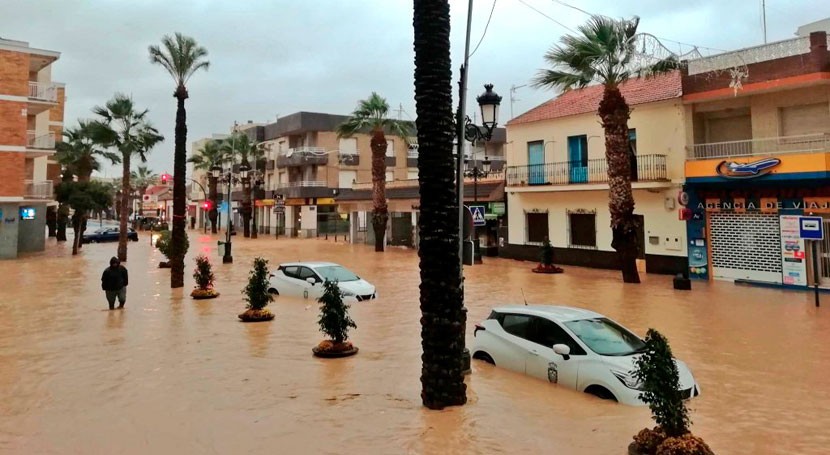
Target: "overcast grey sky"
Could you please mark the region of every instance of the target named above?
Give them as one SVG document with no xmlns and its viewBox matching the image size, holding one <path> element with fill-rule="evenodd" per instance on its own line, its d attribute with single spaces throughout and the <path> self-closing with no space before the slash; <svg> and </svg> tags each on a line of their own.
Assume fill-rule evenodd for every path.
<svg viewBox="0 0 830 455">
<path fill-rule="evenodd" d="M 53 79 L 67 84 L 66 126 L 91 115 L 90 108 L 107 101 L 117 91 L 131 94 L 139 106 L 149 108 L 152 121 L 168 139 L 150 153 L 149 165 L 157 172 L 171 171 L 175 109 L 172 81 L 162 68 L 148 63 L 147 45 L 158 43 L 163 35 L 178 31 L 191 36 L 208 49 L 211 69 L 193 77 L 188 87 L 188 143 L 216 132 L 227 132 L 234 121 L 272 122 L 276 117 L 301 110 L 348 114 L 358 100 L 377 90 L 395 108 L 402 105 L 404 118 L 414 118 L 412 3 L 408 0 L 1 0 L 0 5 L 0 37 L 28 41 L 32 46 L 62 52 L 60 60 L 53 66 Z M 470 61 L 470 108 L 485 82 L 495 83 L 495 91 L 503 95 L 501 124 L 510 118 L 510 86 L 526 84 L 543 65 L 542 54 L 568 31 L 539 12 L 573 29 L 588 17 L 554 0 L 496 0 L 493 16 L 483 42 Z M 590 12 L 617 17 L 641 16 L 640 30 L 659 36 L 673 51 L 681 47 L 674 41 L 729 50 L 763 43 L 759 0 L 698 0 L 690 3 L 661 0 L 563 0 Z M 791 38 L 799 25 L 830 16 L 830 0 L 767 0 L 768 41 Z M 462 59 L 467 0 L 451 0 L 453 68 L 457 69 Z M 516 91 L 515 116 L 550 98 L 552 93 L 523 86 Z M 472 46 L 480 40 L 494 0 L 474 0 Z"/>
</svg>

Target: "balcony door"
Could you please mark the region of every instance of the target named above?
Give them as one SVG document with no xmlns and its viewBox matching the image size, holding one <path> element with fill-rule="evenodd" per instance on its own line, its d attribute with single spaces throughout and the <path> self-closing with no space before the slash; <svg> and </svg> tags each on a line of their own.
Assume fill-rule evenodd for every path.
<svg viewBox="0 0 830 455">
<path fill-rule="evenodd" d="M 569 179 L 570 183 L 584 183 L 588 181 L 588 160 L 587 137 L 586 135 L 568 137 L 569 171 Z"/>
<path fill-rule="evenodd" d="M 532 185 L 545 184 L 544 164 L 545 162 L 544 149 L 544 145 L 543 141 L 528 142 L 528 184 Z"/>
</svg>

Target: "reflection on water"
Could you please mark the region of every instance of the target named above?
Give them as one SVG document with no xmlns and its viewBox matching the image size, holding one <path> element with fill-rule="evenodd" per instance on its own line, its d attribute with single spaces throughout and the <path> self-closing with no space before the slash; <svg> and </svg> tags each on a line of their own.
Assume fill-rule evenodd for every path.
<svg viewBox="0 0 830 455">
<path fill-rule="evenodd" d="M 277 450 L 282 453 L 527 453 L 622 454 L 632 435 L 651 422 L 647 409 L 615 405 L 475 361 L 468 380 L 469 405 L 434 413 L 420 407 L 420 340 L 417 256 L 411 251 L 394 249 L 378 255 L 369 247 L 313 240 L 234 239 L 235 264 L 223 265 L 215 250 L 216 237 L 199 236 L 191 246 L 184 290 L 169 290 L 169 270 L 156 268 L 161 256 L 145 242 L 131 243 L 128 266 L 131 276 L 127 308 L 109 312 L 98 279 L 116 244 L 85 245 L 81 256 L 72 258 L 66 245 L 50 245 L 47 252 L 0 265 L 0 453 L 262 453 Z M 810 295 L 727 285 L 695 283 L 693 292 L 673 291 L 670 277 L 644 276 L 644 284 L 623 286 L 615 272 L 568 268 L 562 276 L 530 274 L 531 263 L 487 258 L 486 264 L 467 268 L 467 302 L 470 326 L 487 316 L 492 305 L 523 302 L 568 304 L 590 308 L 605 314 L 642 335 L 651 326 L 668 335 L 676 355 L 691 365 L 704 394 L 692 402 L 694 428 L 718 453 L 825 453 L 830 444 L 830 389 L 826 386 L 830 357 L 830 314 L 812 306 Z M 281 296 L 271 305 L 277 319 L 269 323 L 243 324 L 235 316 L 245 308 L 241 293 L 254 254 L 265 255 L 272 263 L 301 260 L 329 260 L 342 263 L 379 287 L 379 300 L 353 304 L 353 341 L 362 351 L 354 358 L 331 360 L 313 358 L 310 349 L 320 341 L 315 302 Z M 192 256 L 203 252 L 212 256 L 221 297 L 208 301 L 190 300 Z"/>
</svg>

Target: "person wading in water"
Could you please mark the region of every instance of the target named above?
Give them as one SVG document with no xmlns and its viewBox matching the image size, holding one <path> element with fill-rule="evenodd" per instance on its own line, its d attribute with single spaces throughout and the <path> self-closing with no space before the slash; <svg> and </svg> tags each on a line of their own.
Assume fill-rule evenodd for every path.
<svg viewBox="0 0 830 455">
<path fill-rule="evenodd" d="M 110 311 L 115 309 L 114 305 L 117 296 L 119 303 L 118 308 L 124 308 L 126 301 L 126 288 L 128 284 L 128 272 L 126 268 L 121 265 L 117 257 L 112 257 L 110 261 L 110 266 L 105 269 L 101 278 L 102 284 L 102 288 L 105 292 Z"/>
</svg>

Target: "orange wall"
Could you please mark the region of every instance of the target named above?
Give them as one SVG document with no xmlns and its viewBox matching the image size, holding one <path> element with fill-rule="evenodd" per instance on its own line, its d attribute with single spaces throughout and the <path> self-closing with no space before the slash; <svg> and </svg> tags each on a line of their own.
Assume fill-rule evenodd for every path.
<svg viewBox="0 0 830 455">
<path fill-rule="evenodd" d="M 28 96 L 28 78 L 29 58 L 28 54 L 23 53 L 0 50 L 0 94 L 19 96 Z"/>
<path fill-rule="evenodd" d="M 771 170 L 770 174 L 787 173 L 823 172 L 830 170 L 830 153 L 801 153 L 797 154 L 789 154 L 773 155 L 782 162 Z M 716 168 L 722 161 L 732 161 L 743 164 L 759 160 L 768 156 L 752 156 L 747 157 L 705 160 L 687 161 L 685 165 L 686 173 L 686 178 L 717 176 Z"/>
<path fill-rule="evenodd" d="M 26 109 L 26 102 L 0 101 L 0 145 L 24 146 L 26 143 L 26 137 L 27 119 L 26 115 L 21 113 Z"/>
<path fill-rule="evenodd" d="M 0 196 L 22 196 L 24 191 L 24 186 L 23 182 L 25 173 L 25 156 L 21 153 L 4 153 L 0 152 Z"/>
</svg>

